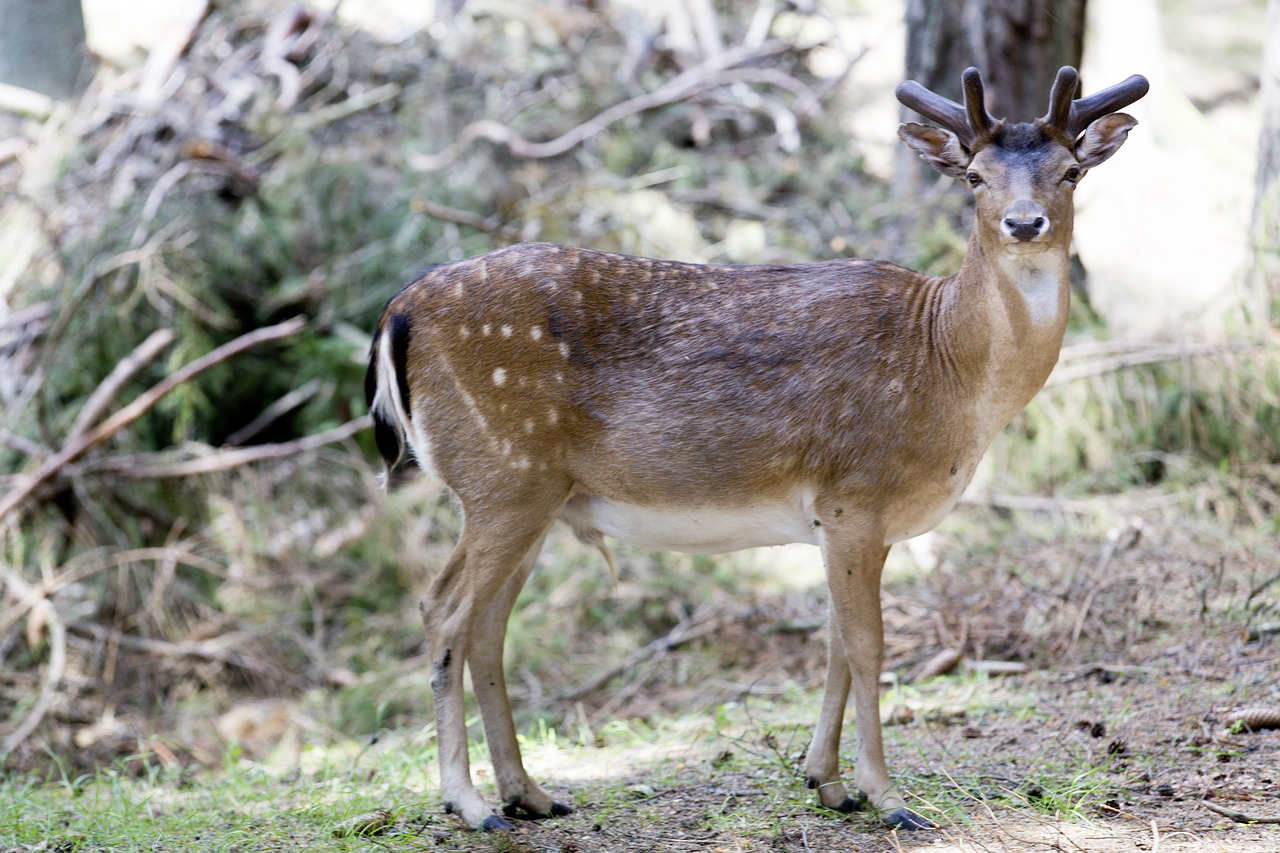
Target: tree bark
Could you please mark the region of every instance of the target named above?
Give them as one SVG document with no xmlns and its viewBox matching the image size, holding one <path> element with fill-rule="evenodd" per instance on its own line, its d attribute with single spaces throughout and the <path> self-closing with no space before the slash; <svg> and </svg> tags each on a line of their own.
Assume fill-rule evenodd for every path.
<svg viewBox="0 0 1280 853">
<path fill-rule="evenodd" d="M 57 98 L 68 98 L 76 93 L 81 83 L 86 57 L 84 24 L 80 0 L 0 0 L 0 82 L 33 90 Z"/>
<path fill-rule="evenodd" d="M 1280 0 L 1268 0 L 1261 80 L 1262 116 L 1251 230 L 1253 258 L 1253 300 L 1260 317 L 1273 324 L 1280 324 Z"/>
</svg>

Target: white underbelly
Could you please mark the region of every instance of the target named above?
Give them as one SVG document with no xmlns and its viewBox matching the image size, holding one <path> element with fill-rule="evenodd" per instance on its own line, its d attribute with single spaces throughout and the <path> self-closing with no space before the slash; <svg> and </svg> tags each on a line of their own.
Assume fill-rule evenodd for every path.
<svg viewBox="0 0 1280 853">
<path fill-rule="evenodd" d="M 720 553 L 753 547 L 800 543 L 818 544 L 811 496 L 797 495 L 794 499 L 755 503 L 741 507 L 643 507 L 589 495 L 578 495 L 569 502 L 562 514 L 563 519 L 578 530 L 595 531 L 616 539 L 648 548 L 696 553 Z"/>
</svg>

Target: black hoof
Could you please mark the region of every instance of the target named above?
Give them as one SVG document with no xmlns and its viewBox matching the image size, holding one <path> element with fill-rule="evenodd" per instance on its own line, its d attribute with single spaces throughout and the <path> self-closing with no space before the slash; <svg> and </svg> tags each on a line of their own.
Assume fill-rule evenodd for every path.
<svg viewBox="0 0 1280 853">
<path fill-rule="evenodd" d="M 513 830 L 514 826 L 508 821 L 503 818 L 496 815 L 489 815 L 480 825 L 479 829 L 486 832 L 507 831 Z"/>
<path fill-rule="evenodd" d="M 517 801 L 513 801 L 504 805 L 503 812 L 507 817 L 522 817 L 533 820 L 565 816 L 573 813 L 573 808 L 568 805 L 558 801 L 553 801 L 549 812 L 534 811 L 522 805 Z"/>
<path fill-rule="evenodd" d="M 849 814 L 861 811 L 865 809 L 867 804 L 865 799 L 851 796 L 847 796 L 842 802 L 833 808 L 833 810 L 844 814 Z"/>
<path fill-rule="evenodd" d="M 881 817 L 884 823 L 903 830 L 919 830 L 936 828 L 935 824 L 931 821 L 906 808 L 898 808 L 886 813 Z"/>
</svg>

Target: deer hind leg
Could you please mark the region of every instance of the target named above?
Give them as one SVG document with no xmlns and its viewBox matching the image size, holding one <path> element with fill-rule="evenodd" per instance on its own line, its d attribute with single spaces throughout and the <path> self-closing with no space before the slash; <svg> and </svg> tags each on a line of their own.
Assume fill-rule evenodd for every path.
<svg viewBox="0 0 1280 853">
<path fill-rule="evenodd" d="M 839 632 L 839 623 L 833 607 L 829 616 L 827 669 L 822 707 L 806 759 L 804 769 L 808 786 L 816 790 L 821 806 L 845 813 L 856 811 L 865 806 L 865 801 L 850 796 L 840 777 L 839 758 L 840 737 L 851 684 L 851 673 L 844 644 Z"/>
<path fill-rule="evenodd" d="M 477 624 L 468 661 L 473 689 L 480 709 L 504 813 L 511 818 L 520 813 L 536 818 L 571 814 L 573 808 L 554 799 L 529 776 L 523 765 L 505 684 L 503 661 L 504 643 L 508 622 L 513 606 L 535 563 L 545 537 L 541 537 L 527 553 L 520 567 L 486 609 Z"/>
<path fill-rule="evenodd" d="M 507 511 L 493 507 L 467 508 L 464 525 L 458 545 L 422 600 L 421 608 L 432 667 L 431 684 L 435 703 L 442 797 L 446 811 L 456 814 L 470 827 L 489 830 L 509 829 L 511 825 L 488 807 L 470 779 L 463 680 L 463 670 L 473 653 L 472 641 L 484 630 L 483 616 L 497 598 L 508 595 L 506 589 L 524 569 L 530 551 L 540 542 L 559 509 L 557 501 L 529 501 Z M 514 738 L 503 682 L 497 681 L 477 698 L 492 700 L 501 688 L 503 705 L 483 712 L 487 722 L 505 714 Z M 486 674 L 493 655 L 491 651 L 480 667 Z M 485 659 L 486 640 L 477 640 Z M 500 728 L 499 741 L 505 739 L 505 730 Z M 540 504 L 546 508 L 545 512 L 534 509 Z"/>
<path fill-rule="evenodd" d="M 879 682 L 884 647 L 880 592 L 880 580 L 887 549 L 882 545 L 880 537 L 868 535 L 851 524 L 824 526 L 824 552 L 831 595 L 832 618 L 839 624 L 838 637 L 846 653 L 854 702 L 858 745 L 854 781 L 886 823 L 905 829 L 930 828 L 932 823 L 906 807 L 905 800 L 890 779 L 884 756 L 879 711 Z M 824 717 L 833 711 L 834 697 L 826 697 L 815 741 L 822 749 L 831 749 L 829 741 L 836 726 Z M 831 658 L 828 673 L 828 687 L 840 688 L 844 685 L 838 674 L 831 675 L 836 663 Z M 814 765 L 822 772 L 831 772 L 826 759 L 821 754 Z"/>
</svg>

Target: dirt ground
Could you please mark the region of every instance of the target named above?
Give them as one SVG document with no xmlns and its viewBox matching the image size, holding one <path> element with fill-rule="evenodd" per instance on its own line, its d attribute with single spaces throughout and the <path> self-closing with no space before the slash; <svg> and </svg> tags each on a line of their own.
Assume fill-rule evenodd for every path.
<svg viewBox="0 0 1280 853">
<path fill-rule="evenodd" d="M 905 834 L 888 831 L 869 815 L 840 816 L 813 811 L 798 772 L 817 700 L 790 709 L 788 683 L 816 691 L 822 675 L 821 596 L 762 597 L 696 644 L 676 644 L 586 701 L 587 714 L 628 694 L 617 713 L 637 719 L 730 707 L 741 714 L 672 754 L 643 760 L 632 754 L 569 770 L 532 749 L 529 768 L 559 794 L 577 796 L 573 817 L 523 825 L 501 841 L 462 830 L 445 815 L 406 817 L 400 828 L 427 850 L 599 851 L 1046 850 L 1280 851 L 1280 728 L 1251 730 L 1231 722 L 1243 708 L 1280 710 L 1280 563 L 1275 540 L 1244 544 L 1174 522 L 1129 525 L 1103 539 L 1008 550 L 944 566 L 916 581 L 890 582 L 885 595 L 889 667 L 901 677 L 884 702 L 889 769 L 939 829 Z M 851 731 L 845 730 L 846 778 L 853 751 Z M 930 679 L 928 670 L 955 663 L 951 673 Z"/>
</svg>

